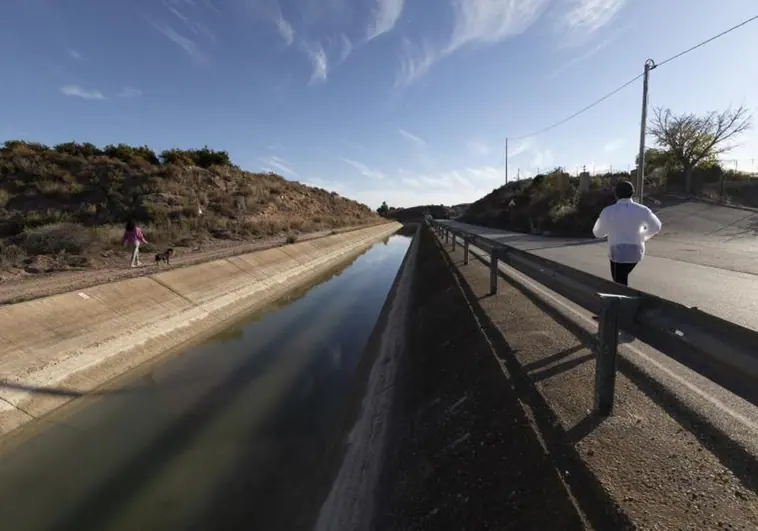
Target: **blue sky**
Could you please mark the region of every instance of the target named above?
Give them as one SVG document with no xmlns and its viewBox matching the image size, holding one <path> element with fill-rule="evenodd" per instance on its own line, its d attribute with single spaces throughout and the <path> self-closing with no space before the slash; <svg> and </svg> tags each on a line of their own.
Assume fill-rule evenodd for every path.
<svg viewBox="0 0 758 531">
<path fill-rule="evenodd" d="M 376 207 L 384 200 L 393 205 L 470 202 L 493 190 L 504 181 L 503 145 L 505 138 L 527 135 L 573 113 L 639 73 L 647 57 L 660 61 L 758 13 L 753 0 L 336 0 L 4 0 L 0 22 L 0 72 L 0 139 L 21 138 L 52 144 L 73 140 L 104 144 L 124 142 L 161 149 L 208 146 L 229 151 L 235 163 L 251 171 L 270 169 L 296 180 L 333 190 Z M 586 113 L 547 133 L 511 143 L 510 176 L 527 176 L 553 166 L 598 168 L 633 166 L 639 132 L 641 81 Z M 649 103 L 679 112 L 700 112 L 744 103 L 758 111 L 758 23 L 753 23 L 652 72 Z M 727 156 L 746 169 L 758 155 L 758 136 L 754 130 L 740 139 L 740 146 Z"/>
</svg>

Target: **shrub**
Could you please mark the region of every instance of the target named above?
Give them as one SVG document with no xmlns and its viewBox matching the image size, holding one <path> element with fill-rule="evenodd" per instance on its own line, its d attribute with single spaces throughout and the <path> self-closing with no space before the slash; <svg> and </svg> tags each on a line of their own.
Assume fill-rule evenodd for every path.
<svg viewBox="0 0 758 531">
<path fill-rule="evenodd" d="M 232 166 L 228 152 L 211 150 L 206 147 L 199 149 L 182 150 L 178 149 L 165 150 L 161 153 L 160 158 L 164 164 L 168 164 L 192 166 L 197 166 L 206 169 L 212 168 L 214 166 Z"/>
<path fill-rule="evenodd" d="M 102 151 L 94 145 L 90 143 L 83 143 L 69 142 L 56 145 L 54 149 L 56 152 L 73 156 L 79 156 L 87 158 L 102 155 Z"/>
<path fill-rule="evenodd" d="M 18 243 L 25 253 L 32 256 L 39 255 L 56 255 L 62 252 L 70 254 L 82 254 L 93 242 L 93 235 L 85 228 L 80 225 L 69 223 L 56 223 L 58 224 L 47 225 L 26 231 L 20 237 Z"/>
<path fill-rule="evenodd" d="M 153 165 L 160 165 L 160 160 L 153 150 L 146 146 L 138 147 L 134 147 L 124 144 L 119 144 L 117 145 L 109 145 L 104 148 L 103 153 L 107 156 L 118 159 L 124 162 L 129 163 L 138 160 L 143 160 Z"/>
</svg>

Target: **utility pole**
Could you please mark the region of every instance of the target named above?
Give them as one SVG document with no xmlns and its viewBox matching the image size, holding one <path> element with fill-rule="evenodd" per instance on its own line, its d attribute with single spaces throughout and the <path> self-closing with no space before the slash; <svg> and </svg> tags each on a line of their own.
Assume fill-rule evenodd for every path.
<svg viewBox="0 0 758 531">
<path fill-rule="evenodd" d="M 642 110 L 640 134 L 640 145 L 637 178 L 637 190 L 638 202 L 642 204 L 644 197 L 644 184 L 645 162 L 645 151 L 646 129 L 648 101 L 648 95 L 649 75 L 650 71 L 656 67 L 655 63 L 652 59 L 648 59 L 645 63 L 643 81 L 643 93 Z"/>
<path fill-rule="evenodd" d="M 507 186 L 508 182 L 508 138 L 506 138 L 505 143 L 505 183 Z"/>
</svg>

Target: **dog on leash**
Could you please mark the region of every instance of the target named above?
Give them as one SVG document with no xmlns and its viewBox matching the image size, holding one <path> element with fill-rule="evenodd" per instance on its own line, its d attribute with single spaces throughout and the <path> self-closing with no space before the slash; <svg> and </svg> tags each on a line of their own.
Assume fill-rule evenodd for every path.
<svg viewBox="0 0 758 531">
<path fill-rule="evenodd" d="M 170 259 L 174 252 L 173 248 L 168 248 L 165 252 L 159 253 L 155 255 L 155 263 L 157 267 L 162 261 L 166 263 L 166 265 L 170 265 Z"/>
</svg>

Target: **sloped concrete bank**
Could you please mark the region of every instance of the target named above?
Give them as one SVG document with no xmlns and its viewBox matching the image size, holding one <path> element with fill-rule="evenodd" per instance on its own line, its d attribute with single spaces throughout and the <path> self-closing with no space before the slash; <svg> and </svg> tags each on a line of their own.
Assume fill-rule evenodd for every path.
<svg viewBox="0 0 758 531">
<path fill-rule="evenodd" d="M 397 368 L 406 351 L 407 327 L 412 309 L 411 294 L 418 256 L 420 224 L 407 224 L 398 232 L 415 236 L 406 254 L 378 318 L 358 370 L 352 399 L 345 416 L 346 431 L 349 431 L 348 446 L 330 490 L 322 507 L 314 530 L 319 531 L 348 531 L 370 529 L 375 513 L 376 492 L 382 469 L 385 446 L 392 408 L 393 391 Z"/>
<path fill-rule="evenodd" d="M 156 356 L 217 331 L 239 316 L 260 308 L 396 232 L 402 225 L 389 223 L 359 230 L 206 263 L 8 306 L 0 307 L 0 437 Z"/>
</svg>

